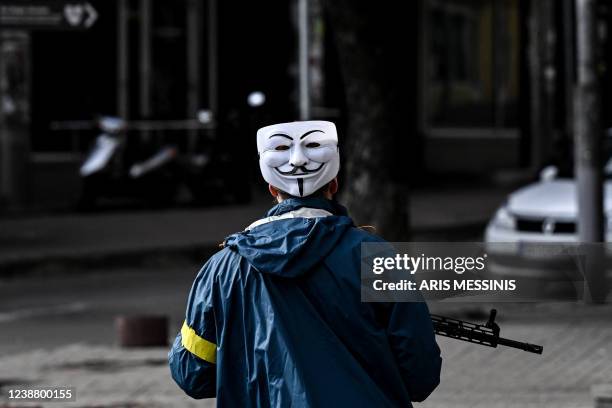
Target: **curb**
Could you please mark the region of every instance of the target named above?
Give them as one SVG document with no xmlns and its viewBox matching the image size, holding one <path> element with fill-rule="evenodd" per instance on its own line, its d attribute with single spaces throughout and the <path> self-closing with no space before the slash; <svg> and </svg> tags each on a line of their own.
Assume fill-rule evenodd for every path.
<svg viewBox="0 0 612 408">
<path fill-rule="evenodd" d="M 219 250 L 218 244 L 195 244 L 175 247 L 153 247 L 129 250 L 110 251 L 105 253 L 83 253 L 61 254 L 12 260 L 0 261 L 0 279 L 11 279 L 28 275 L 58 275 L 98 271 L 102 269 L 127 268 L 165 265 L 169 263 L 197 263 L 202 264 L 211 256 Z"/>
</svg>

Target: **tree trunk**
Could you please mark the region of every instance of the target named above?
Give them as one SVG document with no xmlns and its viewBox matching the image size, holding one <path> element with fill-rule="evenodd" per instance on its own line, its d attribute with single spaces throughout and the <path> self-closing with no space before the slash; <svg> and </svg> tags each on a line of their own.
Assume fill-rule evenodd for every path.
<svg viewBox="0 0 612 408">
<path fill-rule="evenodd" d="M 416 117 L 413 103 L 416 93 L 415 65 L 408 62 L 416 54 L 414 27 L 406 18 L 416 13 L 416 6 L 406 13 L 393 3 L 380 4 L 358 0 L 329 0 L 324 3 L 334 37 L 345 91 L 348 122 L 347 134 L 342 137 L 340 147 L 345 166 L 341 198 L 358 225 L 374 225 L 378 234 L 391 241 L 407 240 L 409 236 L 409 202 L 408 179 L 410 164 L 409 137 L 415 134 Z"/>
<path fill-rule="evenodd" d="M 575 167 L 577 190 L 578 214 L 577 222 L 579 242 L 585 244 L 586 259 L 585 266 L 585 298 L 586 302 L 601 303 L 605 302 L 607 291 L 606 272 L 604 258 L 604 247 L 600 243 L 605 242 L 604 225 L 603 202 L 602 146 L 603 148 L 599 71 L 600 61 L 597 26 L 596 0 L 576 0 L 577 76 L 575 107 Z"/>
</svg>

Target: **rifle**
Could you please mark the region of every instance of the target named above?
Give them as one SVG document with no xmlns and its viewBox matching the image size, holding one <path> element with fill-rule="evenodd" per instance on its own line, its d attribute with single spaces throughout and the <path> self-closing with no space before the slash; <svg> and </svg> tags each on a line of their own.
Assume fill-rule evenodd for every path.
<svg viewBox="0 0 612 408">
<path fill-rule="evenodd" d="M 499 345 L 520 349 L 531 353 L 542 354 L 543 350 L 543 346 L 521 342 L 500 337 L 500 328 L 495 322 L 495 318 L 497 313 L 496 309 L 492 309 L 489 316 L 489 320 L 483 325 L 476 324 L 447 317 L 432 314 L 431 317 L 435 333 L 439 335 L 495 348 Z"/>
</svg>

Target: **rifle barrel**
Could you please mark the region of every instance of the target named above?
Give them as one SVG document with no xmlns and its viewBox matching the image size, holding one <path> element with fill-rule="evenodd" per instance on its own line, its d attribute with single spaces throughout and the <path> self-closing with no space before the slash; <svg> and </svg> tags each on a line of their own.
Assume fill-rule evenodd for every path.
<svg viewBox="0 0 612 408">
<path fill-rule="evenodd" d="M 542 354 L 544 348 L 540 345 L 537 345 L 524 342 L 521 342 L 509 339 L 501 338 L 501 337 L 497 340 L 498 345 L 503 345 L 509 347 L 520 349 L 525 351 L 538 354 Z"/>
</svg>

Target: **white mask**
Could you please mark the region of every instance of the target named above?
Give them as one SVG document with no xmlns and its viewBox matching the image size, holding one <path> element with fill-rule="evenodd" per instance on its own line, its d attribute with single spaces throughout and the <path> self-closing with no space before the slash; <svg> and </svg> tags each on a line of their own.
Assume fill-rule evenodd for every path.
<svg viewBox="0 0 612 408">
<path fill-rule="evenodd" d="M 335 178 L 338 173 L 340 164 L 337 133 L 334 123 L 326 121 L 299 121 L 272 125 L 261 128 L 257 133 L 257 144 L 261 172 L 265 181 L 277 188 L 294 196 L 303 197 L 312 194 Z"/>
</svg>

